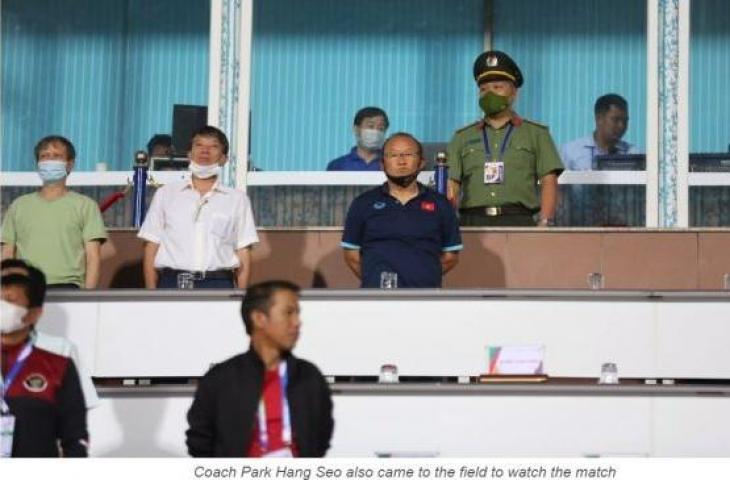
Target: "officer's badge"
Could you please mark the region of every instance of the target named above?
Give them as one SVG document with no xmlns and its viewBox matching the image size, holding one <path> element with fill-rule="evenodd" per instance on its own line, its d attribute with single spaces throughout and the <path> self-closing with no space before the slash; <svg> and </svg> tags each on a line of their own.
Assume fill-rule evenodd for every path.
<svg viewBox="0 0 730 480">
<path fill-rule="evenodd" d="M 377 210 L 381 210 L 381 209 L 385 208 L 386 205 L 385 202 L 378 201 L 373 204 L 373 208 Z"/>
<path fill-rule="evenodd" d="M 42 374 L 38 373 L 33 373 L 26 377 L 23 383 L 24 387 L 29 391 L 35 393 L 40 393 L 46 390 L 48 386 L 48 381 Z"/>
<path fill-rule="evenodd" d="M 496 67 L 498 64 L 498 59 L 496 55 L 488 55 L 486 58 L 486 63 L 487 67 Z"/>
</svg>

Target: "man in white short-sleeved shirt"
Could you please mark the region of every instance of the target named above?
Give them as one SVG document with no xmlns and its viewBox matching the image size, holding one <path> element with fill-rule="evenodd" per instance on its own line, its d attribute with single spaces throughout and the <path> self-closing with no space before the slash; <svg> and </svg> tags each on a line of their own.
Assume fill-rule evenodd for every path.
<svg viewBox="0 0 730 480">
<path fill-rule="evenodd" d="M 250 203 L 244 192 L 223 186 L 219 182 L 222 166 L 226 163 L 229 145 L 225 134 L 215 127 L 206 126 L 194 133 L 189 154 L 191 175 L 190 179 L 165 185 L 157 191 L 138 236 L 145 241 L 143 268 L 146 288 L 175 288 L 189 286 L 192 281 L 195 288 L 245 288 L 250 278 L 250 247 L 258 241 Z"/>
</svg>

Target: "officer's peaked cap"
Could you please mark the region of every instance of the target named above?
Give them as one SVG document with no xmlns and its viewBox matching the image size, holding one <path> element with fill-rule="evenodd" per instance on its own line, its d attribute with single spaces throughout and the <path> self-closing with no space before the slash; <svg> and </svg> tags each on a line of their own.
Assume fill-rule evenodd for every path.
<svg viewBox="0 0 730 480">
<path fill-rule="evenodd" d="M 519 89 L 522 85 L 524 80 L 521 71 L 515 62 L 505 53 L 500 51 L 492 50 L 480 54 L 476 59 L 473 68 L 474 79 L 478 85 L 486 81 L 499 80 L 510 80 Z"/>
</svg>

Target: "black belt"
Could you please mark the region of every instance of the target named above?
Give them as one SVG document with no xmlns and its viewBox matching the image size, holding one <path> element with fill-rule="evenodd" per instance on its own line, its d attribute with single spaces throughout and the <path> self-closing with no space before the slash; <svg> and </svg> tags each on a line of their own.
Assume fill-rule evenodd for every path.
<svg viewBox="0 0 730 480">
<path fill-rule="evenodd" d="M 461 213 L 475 214 L 490 217 L 506 215 L 533 215 L 533 211 L 521 205 L 504 205 L 497 207 L 472 207 L 459 209 Z"/>
<path fill-rule="evenodd" d="M 193 280 L 216 279 L 232 279 L 234 275 L 233 270 L 228 269 L 224 269 L 208 271 L 191 271 L 168 268 L 163 268 L 160 272 L 164 275 L 172 275 L 176 276 L 185 273 L 193 275 Z"/>
</svg>

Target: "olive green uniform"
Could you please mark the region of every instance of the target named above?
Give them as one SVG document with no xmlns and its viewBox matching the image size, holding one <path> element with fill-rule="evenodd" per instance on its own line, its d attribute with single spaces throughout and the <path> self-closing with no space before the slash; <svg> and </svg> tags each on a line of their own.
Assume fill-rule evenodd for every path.
<svg viewBox="0 0 730 480">
<path fill-rule="evenodd" d="M 505 149 L 503 157 L 500 155 L 502 142 L 508 130 L 509 123 L 499 129 L 495 129 L 480 121 L 456 131 L 448 146 L 449 178 L 460 183 L 462 195 L 460 206 L 462 214 L 462 225 L 487 225 L 522 226 L 535 225 L 530 216 L 540 210 L 540 203 L 537 190 L 537 181 L 544 176 L 553 173 L 560 174 L 564 168 L 547 127 L 515 116 L 512 122 L 513 130 Z M 484 168 L 487 158 L 482 135 L 482 125 L 486 125 L 488 139 L 490 143 L 491 157 L 490 161 L 504 161 L 504 178 L 501 184 L 484 184 Z M 520 209 L 524 210 L 524 214 L 508 214 L 491 217 L 484 215 L 471 215 L 469 210 L 478 207 L 504 207 L 504 210 L 512 209 L 512 213 Z"/>
</svg>

